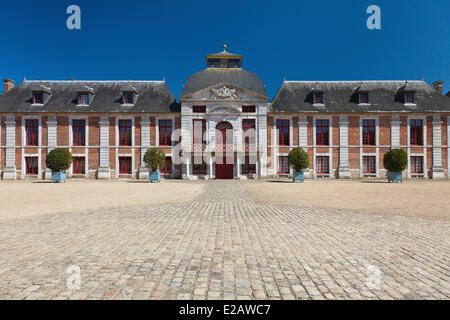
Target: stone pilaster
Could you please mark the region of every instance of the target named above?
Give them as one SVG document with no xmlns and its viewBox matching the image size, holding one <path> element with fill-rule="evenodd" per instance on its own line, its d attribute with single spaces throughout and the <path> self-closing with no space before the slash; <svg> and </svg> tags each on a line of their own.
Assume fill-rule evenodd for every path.
<svg viewBox="0 0 450 320">
<path fill-rule="evenodd" d="M 298 118 L 299 138 L 299 147 L 301 147 L 306 153 L 307 151 L 307 127 L 308 123 L 307 118 L 306 116 L 302 116 Z M 305 179 L 310 177 L 309 169 L 305 169 L 304 171 L 304 175 Z"/>
<path fill-rule="evenodd" d="M 100 179 L 110 179 L 109 156 L 109 117 L 105 116 L 100 119 L 99 123 L 100 127 L 100 165 L 98 169 L 97 178 Z"/>
<path fill-rule="evenodd" d="M 432 179 L 441 179 L 445 177 L 444 169 L 442 166 L 442 131 L 441 129 L 442 125 L 441 116 L 433 116 L 433 156 L 432 175 Z"/>
<path fill-rule="evenodd" d="M 150 146 L 150 124 L 149 117 L 147 116 L 143 116 L 140 123 L 141 129 L 141 164 L 138 171 L 138 178 L 141 179 L 148 179 L 149 175 L 149 171 L 145 164 L 143 160 L 145 152 L 147 151 Z"/>
<path fill-rule="evenodd" d="M 6 142 L 5 167 L 3 171 L 3 180 L 16 180 L 15 153 L 15 126 L 16 122 L 13 116 L 7 116 L 5 121 L 6 131 Z"/>
<path fill-rule="evenodd" d="M 339 121 L 339 139 L 340 143 L 339 154 L 339 164 L 338 175 L 340 179 L 346 179 L 350 178 L 349 160 L 348 151 L 348 124 L 349 124 L 347 116 L 340 116 Z"/>
<path fill-rule="evenodd" d="M 392 116 L 391 121 L 391 147 L 394 148 L 398 148 L 400 145 L 400 127 L 401 123 L 400 118 L 397 114 L 397 116 Z"/>
<path fill-rule="evenodd" d="M 48 142 L 47 153 L 56 148 L 57 146 L 57 123 L 56 116 L 50 116 L 48 117 L 47 126 L 48 130 L 47 137 Z M 45 179 L 47 180 L 51 179 L 51 175 L 52 173 L 50 169 L 46 167 L 45 172 Z"/>
</svg>

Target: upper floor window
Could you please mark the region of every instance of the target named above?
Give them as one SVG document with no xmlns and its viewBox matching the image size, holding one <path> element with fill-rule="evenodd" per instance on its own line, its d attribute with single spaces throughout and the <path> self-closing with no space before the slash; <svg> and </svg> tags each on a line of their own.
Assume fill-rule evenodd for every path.
<svg viewBox="0 0 450 320">
<path fill-rule="evenodd" d="M 75 118 L 72 122 L 72 126 L 73 144 L 75 146 L 84 146 L 86 145 L 85 141 L 86 133 L 86 120 L 82 119 L 79 119 L 75 120 Z"/>
<path fill-rule="evenodd" d="M 376 133 L 375 120 L 363 120 L 362 124 L 363 136 L 363 145 L 376 145 Z"/>
<path fill-rule="evenodd" d="M 33 104 L 43 104 L 43 92 L 42 92 L 36 91 L 38 92 L 33 92 Z"/>
<path fill-rule="evenodd" d="M 193 106 L 193 112 L 196 113 L 206 113 L 206 106 Z"/>
<path fill-rule="evenodd" d="M 78 97 L 78 105 L 89 105 L 89 95 L 86 93 L 80 93 Z"/>
<path fill-rule="evenodd" d="M 314 104 L 324 104 L 324 101 L 323 92 L 314 92 Z"/>
<path fill-rule="evenodd" d="M 127 91 L 123 92 L 123 104 L 128 104 L 130 105 L 134 104 L 134 93 L 130 91 Z"/>
<path fill-rule="evenodd" d="M 162 146 L 170 146 L 172 145 L 171 141 L 172 127 L 172 121 L 170 120 L 159 120 L 159 145 Z"/>
<path fill-rule="evenodd" d="M 25 125 L 26 137 L 26 145 L 29 146 L 38 146 L 39 144 L 38 140 L 39 136 L 39 121 L 36 119 L 26 119 Z"/>
<path fill-rule="evenodd" d="M 404 98 L 405 104 L 415 104 L 415 92 L 413 91 L 406 91 L 404 94 Z"/>
<path fill-rule="evenodd" d="M 329 144 L 329 120 L 316 120 L 316 145 L 323 145 L 328 146 Z"/>
<path fill-rule="evenodd" d="M 256 111 L 256 107 L 254 106 L 242 106 L 242 112 L 247 113 L 254 113 Z"/>
<path fill-rule="evenodd" d="M 132 120 L 119 120 L 119 145 L 122 146 L 131 146 L 132 144 Z"/>
<path fill-rule="evenodd" d="M 244 119 L 242 123 L 243 139 L 244 146 L 245 150 L 249 150 L 250 145 L 251 146 L 255 146 L 256 143 L 255 138 L 255 130 L 256 128 L 255 123 L 255 119 Z"/>
<path fill-rule="evenodd" d="M 206 146 L 206 120 L 204 119 L 196 119 L 194 120 L 193 121 L 193 142 L 194 146 L 202 146 L 202 147 Z"/>
<path fill-rule="evenodd" d="M 289 135 L 290 131 L 289 124 L 289 120 L 277 120 L 276 122 L 276 126 L 278 134 L 278 144 L 281 146 L 289 146 L 290 144 L 290 137 Z"/>
<path fill-rule="evenodd" d="M 410 144 L 413 145 L 419 145 L 419 146 L 423 145 L 423 121 L 420 119 L 413 119 L 411 120 L 410 121 Z"/>
<path fill-rule="evenodd" d="M 369 93 L 367 92 L 359 92 L 359 104 L 369 104 Z"/>
</svg>

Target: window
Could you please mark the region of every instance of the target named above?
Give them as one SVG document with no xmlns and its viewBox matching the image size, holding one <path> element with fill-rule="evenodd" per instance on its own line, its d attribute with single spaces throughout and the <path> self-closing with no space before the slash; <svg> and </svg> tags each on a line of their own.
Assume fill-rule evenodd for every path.
<svg viewBox="0 0 450 320">
<path fill-rule="evenodd" d="M 33 104 L 43 104 L 43 92 L 33 92 Z"/>
<path fill-rule="evenodd" d="M 243 136 L 244 150 L 248 150 L 252 147 L 250 146 L 255 146 L 256 143 L 255 138 L 255 119 L 244 119 L 242 123 Z"/>
<path fill-rule="evenodd" d="M 203 161 L 203 156 L 199 155 L 196 155 L 192 157 L 193 169 L 193 174 L 200 174 L 205 175 L 206 173 L 206 165 Z M 202 162 L 200 163 L 195 163 L 197 162 Z"/>
<path fill-rule="evenodd" d="M 329 120 L 316 120 L 316 145 L 320 145 L 327 146 L 329 145 Z"/>
<path fill-rule="evenodd" d="M 329 157 L 327 156 L 317 156 L 316 159 L 316 173 L 319 174 L 329 174 Z"/>
<path fill-rule="evenodd" d="M 405 104 L 415 104 L 415 92 L 413 91 L 406 91 L 404 94 L 404 98 Z"/>
<path fill-rule="evenodd" d="M 83 157 L 73 157 L 72 163 L 73 167 L 73 174 L 85 174 L 85 158 Z"/>
<path fill-rule="evenodd" d="M 78 105 L 88 105 L 89 103 L 89 95 L 85 93 L 80 93 L 78 99 Z"/>
<path fill-rule="evenodd" d="M 241 66 L 241 59 L 228 59 L 228 68 L 240 68 Z"/>
<path fill-rule="evenodd" d="M 324 92 L 315 92 L 314 95 L 314 104 L 324 104 L 323 93 Z"/>
<path fill-rule="evenodd" d="M 127 92 L 123 92 L 123 104 L 130 104 L 130 105 L 134 103 L 134 93 L 130 91 L 125 91 Z"/>
<path fill-rule="evenodd" d="M 242 106 L 242 112 L 245 113 L 254 113 L 256 111 L 256 107 L 254 106 Z"/>
<path fill-rule="evenodd" d="M 359 95 L 359 104 L 369 104 L 369 93 L 367 92 L 360 92 Z"/>
<path fill-rule="evenodd" d="M 423 121 L 419 119 L 413 119 L 411 120 L 410 121 L 410 144 L 412 145 L 416 145 L 420 146 L 423 145 Z"/>
<path fill-rule="evenodd" d="M 85 141 L 86 121 L 84 120 L 73 120 L 72 123 L 73 144 L 75 146 L 85 146 Z"/>
<path fill-rule="evenodd" d="M 256 163 L 254 163 L 256 159 L 255 157 L 250 158 L 250 156 L 248 155 L 246 155 L 244 160 L 244 164 L 241 165 L 241 170 L 242 174 L 256 174 Z"/>
<path fill-rule="evenodd" d="M 363 145 L 376 145 L 376 130 L 375 125 L 376 121 L 374 120 L 363 120 L 362 123 L 363 129 L 362 127 L 363 133 Z"/>
<path fill-rule="evenodd" d="M 172 121 L 170 120 L 159 120 L 159 145 L 162 146 L 171 146 L 172 123 Z"/>
<path fill-rule="evenodd" d="M 289 130 L 290 130 L 289 125 L 289 120 L 278 120 L 277 119 L 276 124 L 278 135 L 278 144 L 281 146 L 288 146 L 290 145 L 290 141 Z"/>
<path fill-rule="evenodd" d="M 26 174 L 29 175 L 37 175 L 38 173 L 38 157 L 25 157 L 26 170 Z"/>
<path fill-rule="evenodd" d="M 204 119 L 201 119 L 197 120 L 193 120 L 193 140 L 194 148 L 198 148 L 200 147 L 204 148 L 206 145 L 206 120 Z"/>
<path fill-rule="evenodd" d="M 414 174 L 422 174 L 424 173 L 423 168 L 423 157 L 421 156 L 412 156 L 410 157 L 411 167 L 411 173 Z"/>
<path fill-rule="evenodd" d="M 119 120 L 119 145 L 122 146 L 131 146 L 132 144 L 132 120 Z"/>
<path fill-rule="evenodd" d="M 25 125 L 26 137 L 26 145 L 29 146 L 38 146 L 39 144 L 38 140 L 39 136 L 39 125 L 38 127 L 39 121 L 36 119 L 26 119 Z"/>
<path fill-rule="evenodd" d="M 167 157 L 166 156 L 165 161 L 163 168 L 161 168 L 161 173 L 164 174 L 171 174 L 172 172 L 172 164 L 171 157 Z"/>
<path fill-rule="evenodd" d="M 119 174 L 131 174 L 132 172 L 132 158 L 130 157 L 119 157 Z"/>
<path fill-rule="evenodd" d="M 196 113 L 206 113 L 206 106 L 193 106 L 193 112 Z"/>
<path fill-rule="evenodd" d="M 288 156 L 281 156 L 279 157 L 278 158 L 278 173 L 281 174 L 289 174 Z"/>
<path fill-rule="evenodd" d="M 374 156 L 363 156 L 363 173 L 366 174 L 375 174 L 376 172 L 376 157 Z"/>
</svg>

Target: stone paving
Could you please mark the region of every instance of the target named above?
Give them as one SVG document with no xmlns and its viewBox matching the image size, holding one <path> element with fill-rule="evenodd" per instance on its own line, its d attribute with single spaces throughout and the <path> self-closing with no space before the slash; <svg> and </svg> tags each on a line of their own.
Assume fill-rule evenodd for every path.
<svg viewBox="0 0 450 320">
<path fill-rule="evenodd" d="M 450 223 L 397 216 L 381 216 L 356 212 L 306 208 L 300 206 L 262 205 L 253 204 L 239 181 L 206 181 L 206 192 L 194 200 L 184 203 L 43 215 L 0 223 L 0 299 L 446 299 L 450 299 Z M 79 289 L 75 280 L 78 268 L 80 272 Z"/>
</svg>

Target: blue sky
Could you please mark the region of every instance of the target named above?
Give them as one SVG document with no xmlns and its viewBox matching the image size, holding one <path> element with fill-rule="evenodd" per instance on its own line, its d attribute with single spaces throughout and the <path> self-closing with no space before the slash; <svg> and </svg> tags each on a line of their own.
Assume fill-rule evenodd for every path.
<svg viewBox="0 0 450 320">
<path fill-rule="evenodd" d="M 160 80 L 164 78 L 175 97 L 179 96 L 183 84 L 190 74 L 205 68 L 205 54 L 221 51 L 223 42 L 227 44 L 230 52 L 242 54 L 244 58 L 243 67 L 258 74 L 266 85 L 269 94 L 272 98 L 284 79 L 291 80 L 415 80 L 423 78 L 429 83 L 444 79 L 444 92 L 450 91 L 450 0 L 392 0 L 266 1 L 262 0 L 194 1 L 135 1 L 88 1 L 82 0 L 60 1 L 3 1 L 0 11 L 0 26 L 2 33 L 0 56 L 0 77 L 22 82 L 23 78 L 52 80 L 74 78 L 78 80 Z M 68 30 L 66 26 L 66 7 L 76 3 L 81 9 L 81 30 Z M 381 30 L 369 30 L 366 26 L 366 8 L 374 3 L 381 8 Z"/>
</svg>

